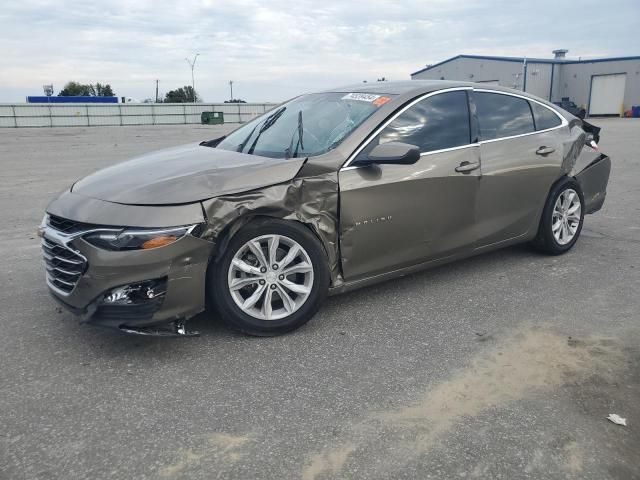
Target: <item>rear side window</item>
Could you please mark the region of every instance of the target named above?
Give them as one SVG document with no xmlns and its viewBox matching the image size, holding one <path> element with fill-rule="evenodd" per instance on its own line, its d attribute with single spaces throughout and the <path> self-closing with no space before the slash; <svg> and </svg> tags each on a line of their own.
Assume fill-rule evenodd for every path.
<svg viewBox="0 0 640 480">
<path fill-rule="evenodd" d="M 396 142 L 401 142 L 419 146 L 421 153 L 466 145 L 470 143 L 470 125 L 467 95 L 465 91 L 454 91 L 434 95 L 415 104 L 390 123 L 379 135 L 379 143 Z"/>
<path fill-rule="evenodd" d="M 534 132 L 534 123 L 532 113 L 528 101 L 521 98 L 508 95 L 480 92 L 474 92 L 474 98 L 477 109 L 477 114 L 481 140 L 488 140 L 501 138 Z"/>
<path fill-rule="evenodd" d="M 552 111 L 548 108 L 534 102 L 530 102 L 534 117 L 536 130 L 543 130 L 556 127 L 561 125 L 561 119 Z"/>
</svg>

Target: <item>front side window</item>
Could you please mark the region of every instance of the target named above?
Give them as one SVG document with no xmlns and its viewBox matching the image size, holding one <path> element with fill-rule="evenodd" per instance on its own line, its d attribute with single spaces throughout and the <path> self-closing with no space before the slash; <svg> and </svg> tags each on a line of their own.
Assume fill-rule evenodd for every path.
<svg viewBox="0 0 640 480">
<path fill-rule="evenodd" d="M 474 99 L 476 107 L 481 140 L 489 140 L 530 133 L 535 131 L 532 113 L 527 100 L 509 95 L 483 92 L 474 92 Z"/>
<path fill-rule="evenodd" d="M 414 145 L 420 148 L 421 153 L 466 145 L 470 143 L 470 124 L 467 92 L 462 90 L 438 94 L 428 97 L 412 106 L 391 122 L 379 135 L 379 143 L 400 142 Z"/>
<path fill-rule="evenodd" d="M 534 117 L 535 121 L 535 126 L 537 131 L 556 127 L 561 125 L 561 119 L 550 109 L 539 104 L 534 102 L 530 102 Z"/>
<path fill-rule="evenodd" d="M 393 95 L 383 94 L 331 92 L 305 95 L 296 98 L 253 120 L 235 131 L 218 144 L 216 148 L 275 158 L 304 157 L 316 156 L 327 152 L 338 146 L 343 140 L 379 108 L 392 99 Z"/>
</svg>

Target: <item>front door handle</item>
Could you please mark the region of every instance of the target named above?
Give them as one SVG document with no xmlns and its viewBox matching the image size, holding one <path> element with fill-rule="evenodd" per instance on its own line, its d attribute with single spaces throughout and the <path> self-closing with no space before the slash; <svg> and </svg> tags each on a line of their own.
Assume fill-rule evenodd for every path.
<svg viewBox="0 0 640 480">
<path fill-rule="evenodd" d="M 542 146 L 536 150 L 536 152 L 537 155 L 545 156 L 555 152 L 555 149 L 551 147 Z"/>
<path fill-rule="evenodd" d="M 457 167 L 455 169 L 456 172 L 463 173 L 467 174 L 476 169 L 480 167 L 480 163 L 476 162 L 472 163 L 467 161 L 464 161 Z"/>
</svg>

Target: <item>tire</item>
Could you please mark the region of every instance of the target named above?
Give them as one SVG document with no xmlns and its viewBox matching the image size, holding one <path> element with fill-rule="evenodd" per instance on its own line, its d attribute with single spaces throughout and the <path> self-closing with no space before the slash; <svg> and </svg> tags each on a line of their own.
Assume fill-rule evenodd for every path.
<svg viewBox="0 0 640 480">
<path fill-rule="evenodd" d="M 327 258 L 321 244 L 309 229 L 297 223 L 269 219 L 252 222 L 241 229 L 233 236 L 224 252 L 209 268 L 208 294 L 225 323 L 233 329 L 255 336 L 274 336 L 294 330 L 309 321 L 321 306 L 327 295 L 330 278 Z M 270 246 L 277 243 L 274 253 L 270 251 Z M 276 259 L 274 268 L 273 253 Z M 271 300 L 267 308 L 267 299 Z"/>
<path fill-rule="evenodd" d="M 584 200 L 583 193 L 578 182 L 572 178 L 566 177 L 553 186 L 548 196 L 541 219 L 537 235 L 533 243 L 534 247 L 541 252 L 551 255 L 559 255 L 567 252 L 574 246 L 580 235 L 584 220 Z M 576 205 L 579 205 L 579 212 L 575 211 Z M 558 222 L 561 223 L 558 229 Z"/>
</svg>

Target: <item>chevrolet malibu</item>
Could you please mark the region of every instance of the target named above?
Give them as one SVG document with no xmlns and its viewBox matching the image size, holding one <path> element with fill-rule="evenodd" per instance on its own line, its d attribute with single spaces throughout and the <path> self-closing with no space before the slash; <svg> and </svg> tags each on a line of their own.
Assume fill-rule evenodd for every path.
<svg viewBox="0 0 640 480">
<path fill-rule="evenodd" d="M 49 205 L 40 230 L 48 288 L 55 299 L 86 322 L 139 334 L 189 334 L 184 322 L 211 306 L 230 327 L 254 335 L 276 335 L 300 327 L 315 314 L 328 294 L 342 292 L 525 241 L 546 254 L 557 255 L 569 251 L 578 240 L 586 214 L 598 211 L 604 203 L 611 159 L 596 150 L 600 130 L 548 102 L 525 93 L 495 86 L 447 81 L 410 81 L 394 83 L 364 84 L 296 97 L 224 137 L 151 153 L 105 169 L 76 182 Z"/>
</svg>

